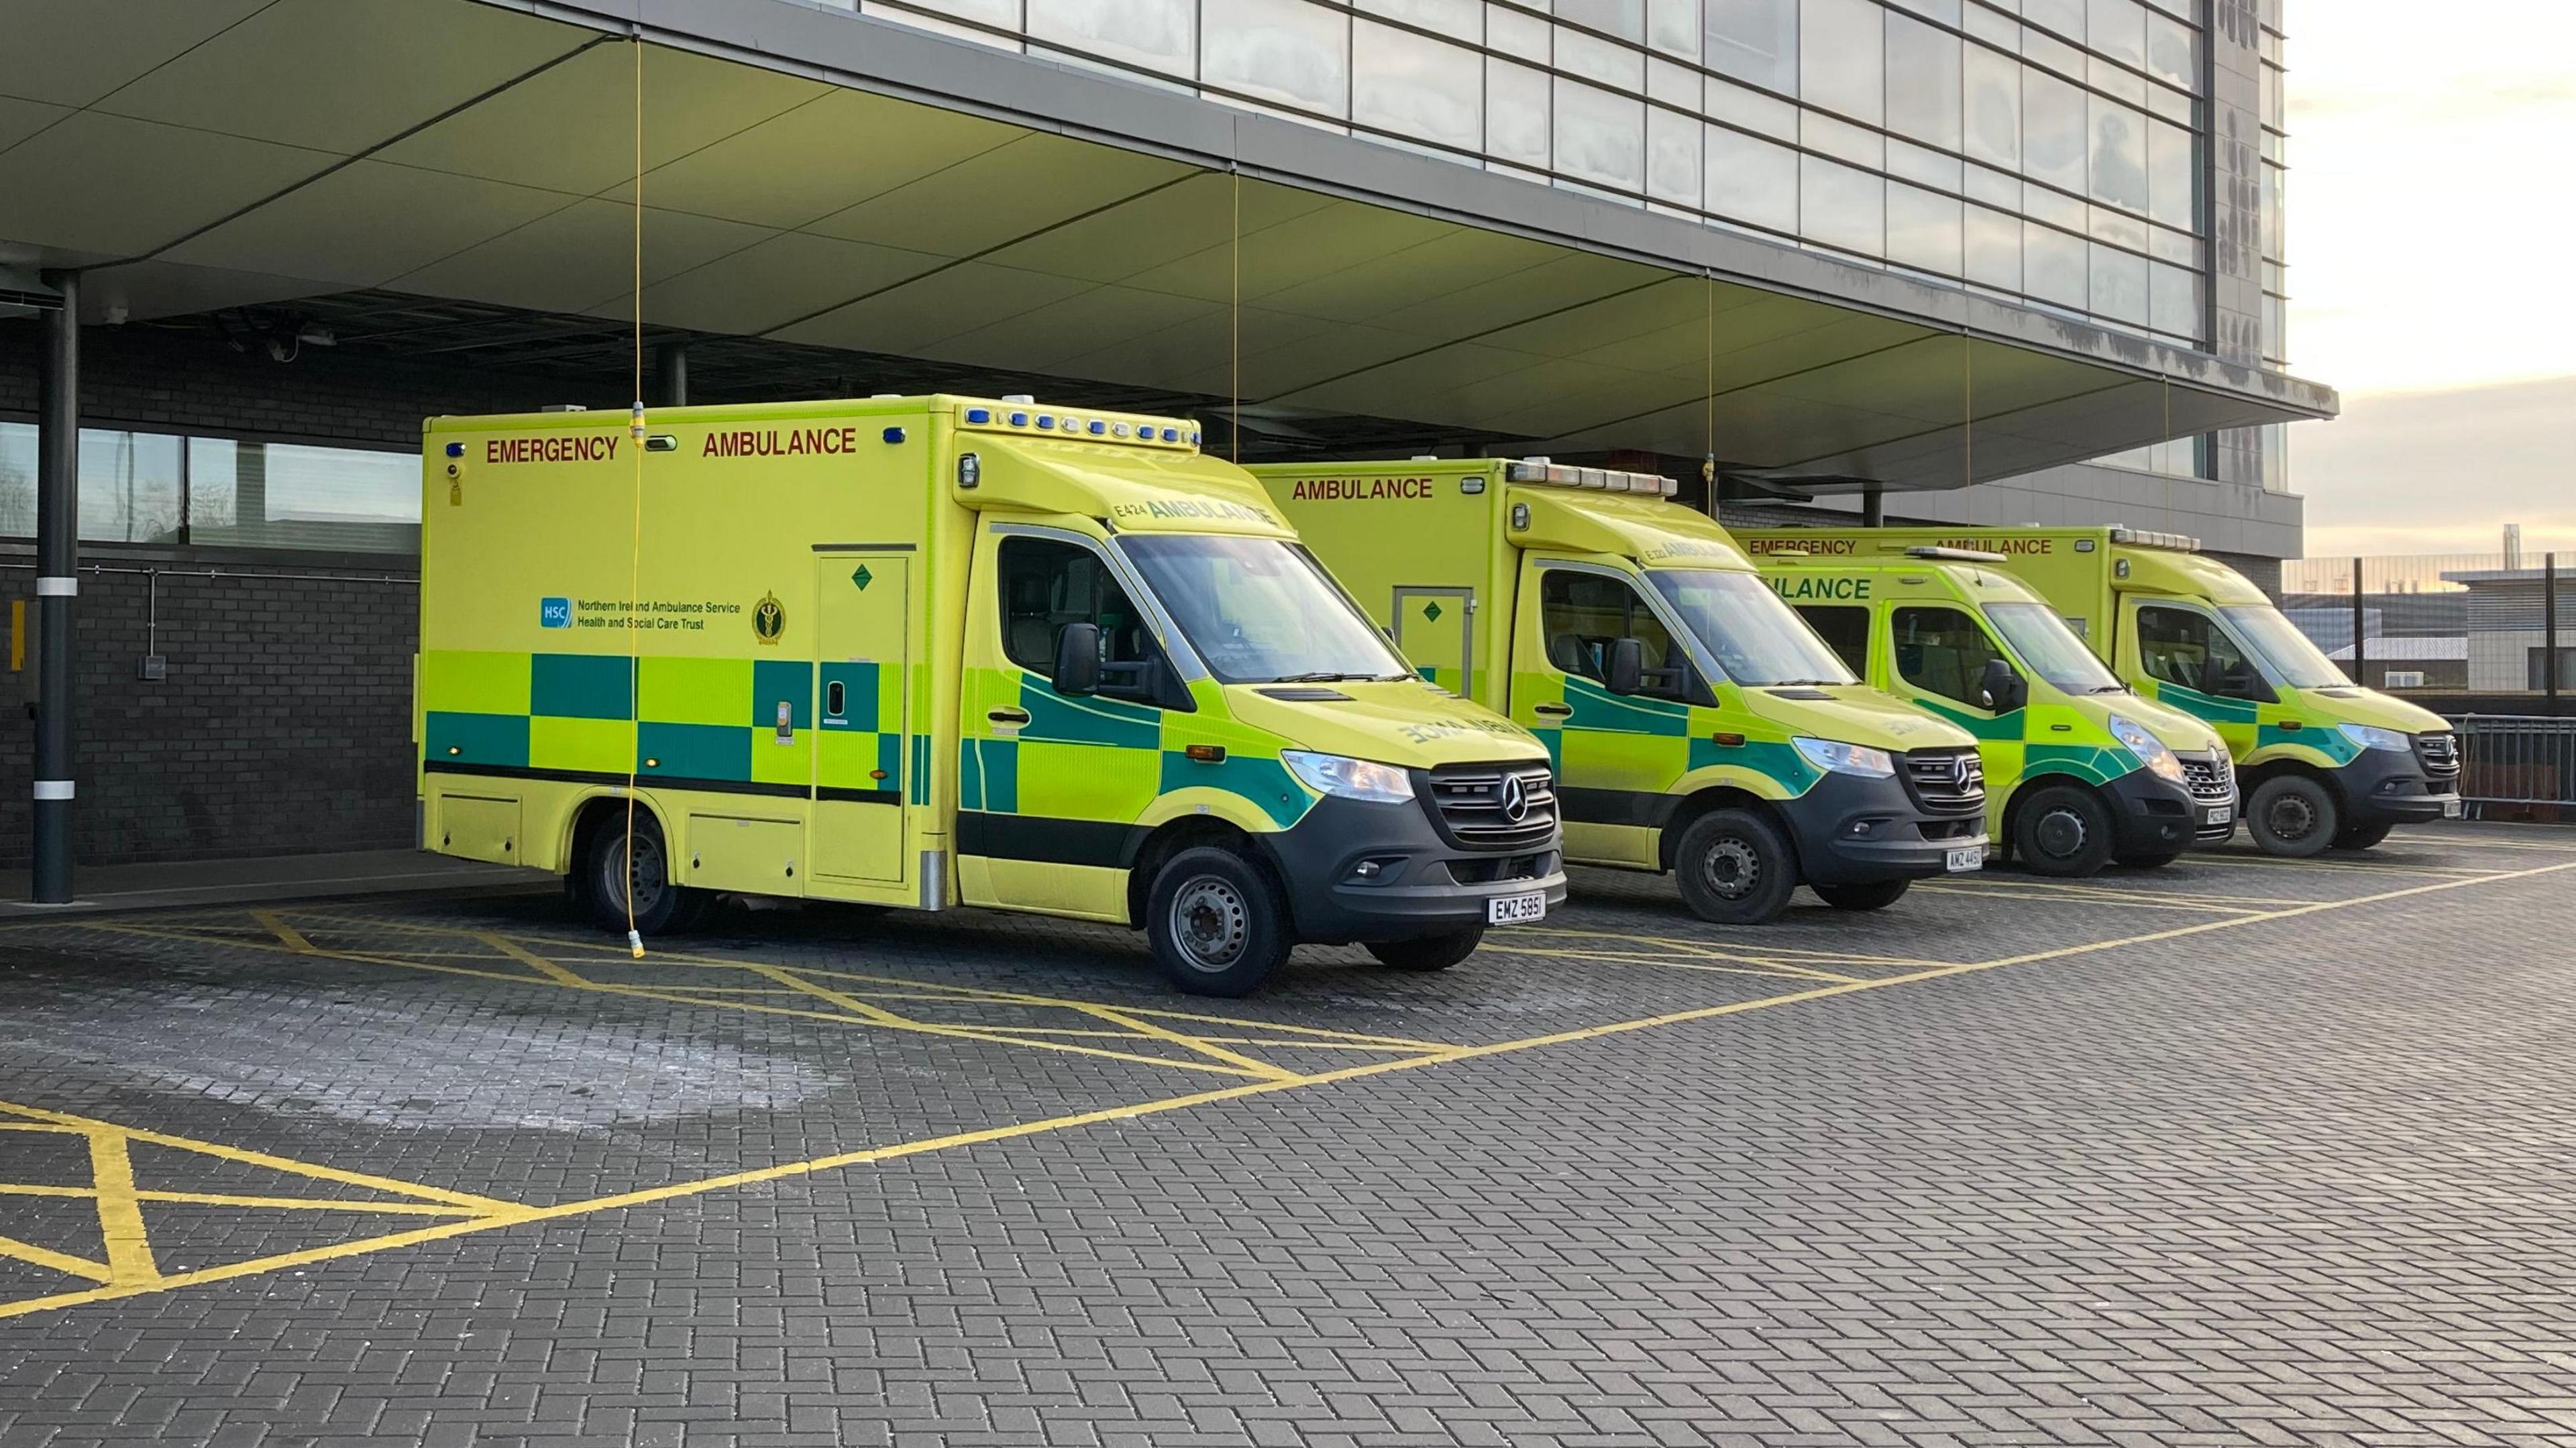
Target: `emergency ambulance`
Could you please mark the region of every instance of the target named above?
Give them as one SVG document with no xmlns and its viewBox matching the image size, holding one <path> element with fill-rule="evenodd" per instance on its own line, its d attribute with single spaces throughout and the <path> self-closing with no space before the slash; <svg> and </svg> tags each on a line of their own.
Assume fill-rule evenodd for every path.
<svg viewBox="0 0 2576 1448">
<path fill-rule="evenodd" d="M 1767 581 L 1854 671 L 1882 690 L 1961 726 L 1978 739 L 1989 785 L 1987 827 L 2008 854 L 2040 875 L 2082 878 L 2112 863 L 2161 867 L 2190 847 L 2221 845 L 2232 836 L 2238 803 L 2228 748 L 2210 724 L 2132 693 L 2047 604 L 2001 569 L 2002 555 L 1918 544 L 1897 555 L 1807 555 L 1776 548 L 1758 555 Z"/>
<path fill-rule="evenodd" d="M 428 421 L 417 731 L 426 849 L 559 872 L 611 929 L 681 929 L 719 892 L 940 909 L 959 904 L 1139 925 L 1180 990 L 1232 996 L 1254 989 L 1296 942 L 1360 942 L 1390 967 L 1438 970 L 1467 956 L 1488 924 L 1538 920 L 1565 892 L 1548 753 L 1526 730 L 1421 681 L 1317 563 L 1249 476 L 1200 452 L 1192 423 L 1100 410 L 938 396 L 657 410 L 645 420 L 567 412 Z"/>
<path fill-rule="evenodd" d="M 1746 534 L 1748 546 L 1826 557 L 1893 556 L 1923 544 L 2003 554 L 2003 566 L 2052 607 L 2137 692 L 2211 724 L 2228 743 L 2236 765 L 2248 833 L 2268 853 L 2293 857 L 2374 846 L 2398 823 L 2459 816 L 2460 758 L 2455 733 L 2438 714 L 2353 684 L 2249 579 L 2199 551 L 2196 539 L 2115 528 L 1923 528 L 1791 529 Z"/>
<path fill-rule="evenodd" d="M 1878 909 L 1898 899 L 1913 879 L 1981 868 L 1987 842 L 1981 764 L 1971 735 L 1868 688 L 1775 596 L 1717 523 L 1671 502 L 1671 480 L 1525 459 L 1348 463 L 1254 467 L 1274 502 L 1428 679 L 1532 729 L 1556 759 L 1569 859 L 1618 868 L 1671 871 L 1692 910 L 1722 924 L 1776 920 L 1801 882 L 1837 909 Z"/>
</svg>

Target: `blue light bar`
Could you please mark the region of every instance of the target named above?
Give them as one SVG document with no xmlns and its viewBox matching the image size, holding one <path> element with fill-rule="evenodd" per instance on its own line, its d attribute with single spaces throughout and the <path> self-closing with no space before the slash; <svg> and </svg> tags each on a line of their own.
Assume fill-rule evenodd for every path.
<svg viewBox="0 0 2576 1448">
<path fill-rule="evenodd" d="M 462 458 L 465 453 L 465 446 L 460 442 L 452 441 L 445 444 L 445 455 L 450 458 Z"/>
<path fill-rule="evenodd" d="M 1166 442 L 1175 442 L 1179 440 L 1180 435 L 1177 428 L 1165 427 L 1161 429 L 1161 439 Z"/>
<path fill-rule="evenodd" d="M 1101 420 L 1092 420 L 1088 426 L 1088 431 L 1094 435 L 1101 435 L 1107 433 L 1107 425 Z"/>
<path fill-rule="evenodd" d="M 1037 419 L 1036 426 L 1042 430 L 1051 430 L 1056 426 L 1056 419 L 1051 415 L 1040 414 Z"/>
<path fill-rule="evenodd" d="M 1028 413 L 1015 411 L 1009 414 L 1008 420 L 1010 425 L 1016 427 L 1027 426 L 1029 418 Z"/>
<path fill-rule="evenodd" d="M 966 413 L 966 421 L 972 424 L 986 424 L 992 420 L 992 414 L 990 410 L 985 408 L 971 408 Z"/>
</svg>

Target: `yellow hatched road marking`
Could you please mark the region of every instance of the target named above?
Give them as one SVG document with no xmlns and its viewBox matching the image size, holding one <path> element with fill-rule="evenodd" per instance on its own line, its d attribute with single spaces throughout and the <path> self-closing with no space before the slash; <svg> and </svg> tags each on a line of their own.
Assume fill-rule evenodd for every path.
<svg viewBox="0 0 2576 1448">
<path fill-rule="evenodd" d="M 420 1202 L 397 1202 L 154 1190 L 145 1189 L 132 1193 L 139 1202 L 269 1209 L 310 1209 L 407 1215 L 457 1216 L 475 1214 L 479 1209 Z M 96 1188 L 38 1184 L 0 1183 L 0 1196 L 27 1196 L 75 1199 L 95 1199 L 99 1194 Z"/>
<path fill-rule="evenodd" d="M 112 1284 L 117 1280 L 108 1264 L 56 1251 L 5 1236 L 0 1236 L 0 1257 L 13 1258 L 69 1275 L 86 1278 L 104 1284 Z M 0 1305 L 0 1316 L 9 1315 L 11 1305 Z"/>
<path fill-rule="evenodd" d="M 2342 900 L 2314 902 L 2258 915 L 2240 915 L 2157 931 L 1972 962 L 1933 964 L 1906 973 L 1815 986 L 1811 989 L 1479 1045 L 1461 1046 L 1306 1075 L 1258 1081 L 1184 1095 L 825 1156 L 545 1207 L 522 1207 L 492 1201 L 493 1214 L 248 1262 L 161 1277 L 150 1283 L 119 1283 L 0 1305 L 0 1318 L 132 1296 L 430 1242 L 481 1231 L 580 1216 L 916 1155 L 1155 1115 L 1270 1093 L 1357 1080 L 1396 1072 L 1585 1041 L 2013 966 L 2087 955 L 2454 890 L 2576 870 L 2575 861 L 2400 888 Z M 55 1254 L 76 1275 L 102 1279 L 102 1265 Z M 78 1119 L 2 1105 L 1 1109 L 55 1119 Z M 427 1194 L 430 1189 L 397 1183 L 393 1189 Z M 132 1140 L 151 1140 L 153 1133 L 131 1132 Z M 297 1167 L 320 1177 L 328 1169 Z"/>
<path fill-rule="evenodd" d="M 116 1285 L 141 1285 L 160 1280 L 138 1202 L 127 1138 L 120 1133 L 94 1132 L 88 1138 L 99 1220 L 112 1280 Z"/>
</svg>

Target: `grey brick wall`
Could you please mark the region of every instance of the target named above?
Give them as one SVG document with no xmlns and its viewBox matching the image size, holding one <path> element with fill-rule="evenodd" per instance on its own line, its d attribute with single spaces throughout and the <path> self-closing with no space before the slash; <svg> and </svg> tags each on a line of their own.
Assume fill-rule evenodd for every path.
<svg viewBox="0 0 2576 1448">
<path fill-rule="evenodd" d="M 129 547 L 85 544 L 75 622 L 78 641 L 76 855 L 89 864 L 403 847 L 415 838 L 410 703 L 417 630 L 417 561 L 411 558 Z M 84 331 L 84 425 L 194 431 L 256 439 L 417 448 L 424 415 L 520 410 L 562 400 L 623 408 L 618 378 L 590 397 L 559 379 L 397 365 L 311 347 L 288 365 L 199 336 L 100 326 Z M 31 673 L 0 673 L 0 867 L 27 863 L 32 750 Z M 37 324 L 0 322 L 0 418 L 33 420 Z M 32 594 L 32 547 L 0 539 L 0 601 Z M 136 668 L 151 647 L 157 589 L 158 651 L 168 662 L 166 681 L 144 682 Z"/>
</svg>

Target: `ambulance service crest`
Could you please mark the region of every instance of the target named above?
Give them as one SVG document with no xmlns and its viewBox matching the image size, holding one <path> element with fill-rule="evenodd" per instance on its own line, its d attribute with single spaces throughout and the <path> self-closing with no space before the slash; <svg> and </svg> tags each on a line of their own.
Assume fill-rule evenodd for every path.
<svg viewBox="0 0 2576 1448">
<path fill-rule="evenodd" d="M 783 606 L 773 593 L 768 593 L 752 609 L 752 625 L 759 643 L 763 645 L 776 645 L 782 637 L 786 621 Z"/>
</svg>

